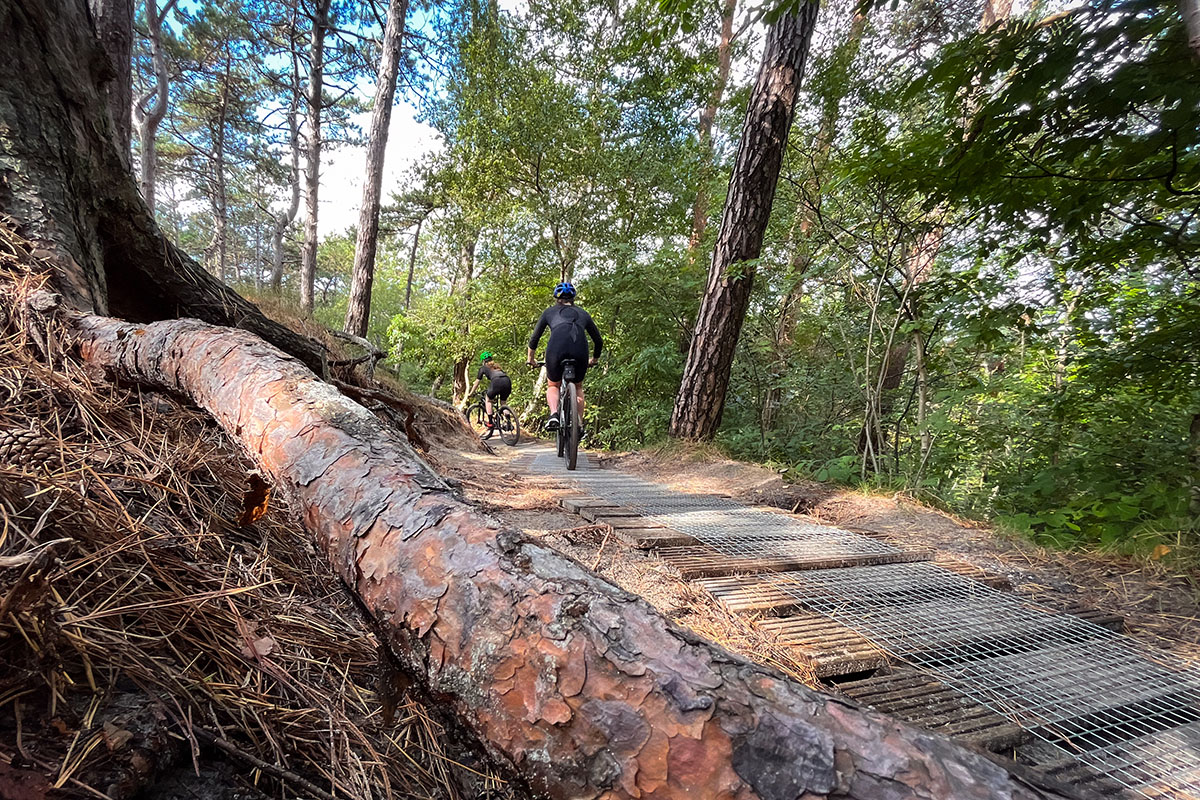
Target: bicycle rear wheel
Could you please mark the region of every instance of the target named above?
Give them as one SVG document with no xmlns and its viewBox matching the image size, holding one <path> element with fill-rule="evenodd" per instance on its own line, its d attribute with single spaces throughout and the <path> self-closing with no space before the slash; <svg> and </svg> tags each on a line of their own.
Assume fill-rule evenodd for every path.
<svg viewBox="0 0 1200 800">
<path fill-rule="evenodd" d="M 559 406 L 559 424 L 556 430 L 557 454 L 560 458 L 564 456 L 566 452 L 567 438 L 567 430 L 569 423 L 569 411 L 565 401 L 567 389 L 565 385 L 561 390 Z"/>
<path fill-rule="evenodd" d="M 579 417 L 577 400 L 578 386 L 574 383 L 568 383 L 567 388 L 567 396 L 566 407 L 569 411 L 569 424 L 564 424 L 565 431 L 568 462 L 567 466 L 568 470 L 576 470 L 581 424 Z"/>
<path fill-rule="evenodd" d="M 514 446 L 519 442 L 520 436 L 520 427 L 519 420 L 508 406 L 502 406 L 497 414 L 498 422 L 501 438 L 507 445 Z"/>
</svg>

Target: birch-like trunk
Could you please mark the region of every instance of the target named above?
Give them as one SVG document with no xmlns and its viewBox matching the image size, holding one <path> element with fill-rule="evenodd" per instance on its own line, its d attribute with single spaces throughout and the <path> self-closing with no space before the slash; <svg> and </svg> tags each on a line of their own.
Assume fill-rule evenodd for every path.
<svg viewBox="0 0 1200 800">
<path fill-rule="evenodd" d="M 140 185 L 142 194 L 152 214 L 156 212 L 157 154 L 156 141 L 157 131 L 166 114 L 169 100 L 169 74 L 162 39 L 162 23 L 176 0 L 171 0 L 159 11 L 155 0 L 146 0 L 145 11 L 155 82 L 149 91 L 134 104 L 132 112 L 138 128 Z"/>
<path fill-rule="evenodd" d="M 731 65 L 731 53 L 734 19 L 736 12 L 737 0 L 725 0 L 723 8 L 721 31 L 718 45 L 716 78 L 708 104 L 701 112 L 698 124 L 698 141 L 702 158 L 697 191 L 692 210 L 692 231 L 689 241 L 689 251 L 693 260 L 697 249 L 707 227 L 709 211 L 708 180 L 712 177 L 713 164 L 712 129 L 723 97 Z"/>
<path fill-rule="evenodd" d="M 301 193 L 300 169 L 299 165 L 301 144 L 297 106 L 300 102 L 299 75 L 299 68 L 294 56 L 293 58 L 291 102 L 288 115 L 290 166 L 289 178 L 290 194 L 289 206 L 273 218 L 272 243 L 272 266 L 270 282 L 271 291 L 277 295 L 282 293 L 282 286 L 284 266 L 284 242 L 287 231 L 294 221 L 298 212 Z"/>
</svg>

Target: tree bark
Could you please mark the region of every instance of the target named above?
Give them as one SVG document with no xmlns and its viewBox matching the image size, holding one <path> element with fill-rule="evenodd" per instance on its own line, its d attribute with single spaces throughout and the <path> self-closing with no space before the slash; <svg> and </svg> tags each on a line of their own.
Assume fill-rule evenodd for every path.
<svg viewBox="0 0 1200 800">
<path fill-rule="evenodd" d="M 300 295 L 301 311 L 310 315 L 314 307 L 314 289 L 318 240 L 318 200 L 322 143 L 321 117 L 323 100 L 324 50 L 331 0 L 316 0 L 311 32 L 308 104 L 308 134 L 306 166 L 306 208 L 305 235 L 301 256 Z"/>
<path fill-rule="evenodd" d="M 377 74 L 375 105 L 373 109 L 362 203 L 360 212 L 350 294 L 344 328 L 346 332 L 365 338 L 367 333 L 379 227 L 380 205 L 384 160 L 403 41 L 408 0 L 390 0 L 381 56 Z"/>
<path fill-rule="evenodd" d="M 419 240 L 421 228 L 425 217 L 421 217 L 417 221 L 413 237 L 409 261 L 405 293 L 404 310 L 409 311 L 411 304 L 411 298 L 415 267 L 416 258 L 418 250 Z"/>
<path fill-rule="evenodd" d="M 1200 60 L 1200 0 L 1179 0 L 1180 10 L 1185 26 L 1189 46 L 1195 59 Z"/>
<path fill-rule="evenodd" d="M 169 0 L 160 13 L 157 8 L 156 0 L 146 0 L 145 12 L 155 79 L 154 87 L 133 106 L 133 115 L 137 122 L 139 141 L 140 184 L 143 197 L 153 216 L 156 210 L 157 151 L 156 146 L 157 131 L 165 116 L 169 100 L 169 74 L 162 39 L 162 23 L 176 0 Z"/>
<path fill-rule="evenodd" d="M 24 0 L 0 4 L 0 112 L 0 210 L 55 268 L 55 284 L 71 306 L 144 322 L 184 315 L 254 331 L 324 374 L 324 353 L 315 343 L 265 318 L 258 309 L 216 281 L 162 235 L 114 144 L 94 65 L 104 60 L 93 34 L 84 0 Z"/>
<path fill-rule="evenodd" d="M 712 130 L 727 82 L 731 64 L 731 46 L 733 35 L 733 23 L 736 12 L 737 0 L 725 0 L 722 13 L 722 21 L 720 38 L 718 43 L 716 80 L 708 104 L 701 113 L 698 125 L 698 140 L 702 159 L 697 191 L 692 210 L 692 231 L 689 241 L 690 258 L 694 261 L 696 251 L 707 227 L 709 210 L 708 181 L 711 176 L 713 165 Z"/>
<path fill-rule="evenodd" d="M 472 511 L 450 493 L 401 437 L 292 360 L 248 334 L 183 319 L 140 327 L 92 315 L 75 319 L 83 358 L 119 377 L 186 395 L 209 412 L 230 436 L 241 441 L 301 511 L 305 526 L 380 625 L 381 634 L 411 674 L 465 722 L 499 763 L 548 798 L 850 798 L 1032 798 L 1043 796 L 983 757 L 948 741 L 810 690 L 744 660 L 670 622 L 644 601 L 615 587 L 577 563 Z"/>
<path fill-rule="evenodd" d="M 293 92 L 292 105 L 288 113 L 290 165 L 290 185 L 291 195 L 288 207 L 273 218 L 272 249 L 271 291 L 277 295 L 282 293 L 282 286 L 284 263 L 284 240 L 287 230 L 293 222 L 298 212 L 301 192 L 299 163 L 300 153 L 300 138 L 297 105 L 299 94 L 299 88 L 295 82 L 299 76 L 293 71 Z"/>
<path fill-rule="evenodd" d="M 771 209 L 817 11 L 816 0 L 808 0 L 794 13 L 780 17 L 768 34 L 758 78 L 751 95 L 713 259 L 670 424 L 670 433 L 676 437 L 704 440 L 713 438 L 721 419 L 735 349 L 748 304 L 755 269 L 753 261 L 759 256 Z"/>
<path fill-rule="evenodd" d="M 813 260 L 812 236 L 819 219 L 822 185 L 822 174 L 828 162 L 836 134 L 842 95 L 827 94 L 823 99 L 821 115 L 810 166 L 796 210 L 789 236 L 791 255 L 787 274 L 783 277 L 787 289 L 782 300 L 772 342 L 778 366 L 786 364 L 797 310 L 804 295 L 803 279 Z M 844 44 L 839 46 L 847 51 L 838 58 L 852 65 L 860 49 L 867 19 L 865 14 L 855 12 Z M 782 395 L 780 386 L 772 385 L 767 391 L 762 405 L 761 424 L 764 438 L 775 426 Z M 782 376 L 781 371 L 774 379 L 779 380 Z"/>
<path fill-rule="evenodd" d="M 1189 511 L 1194 521 L 1200 521 L 1200 413 L 1196 413 L 1192 416 L 1189 428 L 1189 447 L 1188 460 L 1190 468 L 1189 505 Z"/>
<path fill-rule="evenodd" d="M 135 0 L 91 0 L 91 10 L 99 43 L 110 64 L 102 74 L 107 78 L 103 88 L 107 111 L 113 125 L 115 140 L 122 163 L 128 168 L 130 162 L 131 142 L 132 70 L 132 44 Z"/>
<path fill-rule="evenodd" d="M 210 159 L 212 172 L 211 201 L 213 212 L 213 232 L 212 247 L 215 252 L 215 265 L 212 273 L 224 283 L 229 283 L 228 266 L 228 205 L 226 179 L 226 142 L 231 58 L 227 52 L 225 59 L 225 65 L 218 97 L 217 115 L 213 132 L 213 152 Z"/>
<path fill-rule="evenodd" d="M 1006 21 L 1011 15 L 1013 0 L 985 0 L 983 11 L 981 16 L 980 27 L 980 31 L 986 31 L 998 22 Z M 1186 2 L 1189 0 L 1181 0 L 1181 2 Z"/>
</svg>

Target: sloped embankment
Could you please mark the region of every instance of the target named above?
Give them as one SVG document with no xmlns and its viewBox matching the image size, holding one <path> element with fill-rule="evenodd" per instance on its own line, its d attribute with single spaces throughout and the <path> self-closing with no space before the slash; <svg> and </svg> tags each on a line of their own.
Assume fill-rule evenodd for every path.
<svg viewBox="0 0 1200 800">
<path fill-rule="evenodd" d="M 21 333 L 11 317 L 19 298 L 38 284 L 20 269 L 28 255 L 17 242 L 0 238 L 4 335 L 0 340 L 0 704 L 0 797 L 128 797 L 165 779 L 159 796 L 242 797 L 447 797 L 499 788 L 499 782 L 450 764 L 444 731 L 408 691 L 352 599 L 290 515 L 211 418 L 166 396 L 94 381 L 65 351 L 59 330 Z"/>
</svg>

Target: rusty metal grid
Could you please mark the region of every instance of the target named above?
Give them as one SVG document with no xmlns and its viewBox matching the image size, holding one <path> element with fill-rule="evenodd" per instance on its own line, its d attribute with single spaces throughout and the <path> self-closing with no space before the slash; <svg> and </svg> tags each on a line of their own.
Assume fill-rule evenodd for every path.
<svg viewBox="0 0 1200 800">
<path fill-rule="evenodd" d="M 923 562 L 776 573 L 763 579 L 795 599 L 798 605 L 824 615 L 866 636 L 891 656 L 932 673 L 982 705 L 1013 720 L 1055 750 L 1103 774 L 1107 782 L 1147 797 L 1200 797 L 1200 672 L 1184 661 L 1078 617 L 1053 612 L 931 564 Z M 666 487 L 630 475 L 586 468 L 568 474 L 553 453 L 536 456 L 530 468 L 535 472 L 558 473 L 591 494 L 641 512 L 647 518 L 690 535 L 726 555 L 752 559 L 772 555 L 776 548 L 834 547 L 827 553 L 845 553 L 847 548 L 895 548 L 860 535 L 752 509 L 726 498 L 679 494 Z"/>
</svg>

